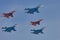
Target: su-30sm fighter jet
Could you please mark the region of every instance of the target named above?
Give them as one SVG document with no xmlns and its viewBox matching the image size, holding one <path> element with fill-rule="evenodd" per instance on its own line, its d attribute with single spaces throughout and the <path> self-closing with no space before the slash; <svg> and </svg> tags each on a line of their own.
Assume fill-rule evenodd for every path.
<svg viewBox="0 0 60 40">
<path fill-rule="evenodd" d="M 2 27 L 3 30 L 1 30 L 7 32 L 16 31 L 16 29 L 15 28 L 17 24 L 14 25 L 10 27 Z"/>
<path fill-rule="evenodd" d="M 27 8 L 23 9 L 28 11 L 24 13 L 27 13 L 34 14 L 34 12 L 39 13 L 40 13 L 39 10 L 39 8 L 43 7 L 43 5 L 38 5 L 37 7 L 31 8 Z"/>
<path fill-rule="evenodd" d="M 35 34 L 39 34 L 39 33 L 43 34 L 43 31 L 45 27 L 43 27 L 40 29 L 34 30 L 36 29 L 31 29 L 32 32 L 31 33 Z"/>
<path fill-rule="evenodd" d="M 3 17 L 10 18 L 8 17 L 13 17 L 13 15 L 15 11 L 12 11 L 8 13 L 3 13 Z"/>
</svg>

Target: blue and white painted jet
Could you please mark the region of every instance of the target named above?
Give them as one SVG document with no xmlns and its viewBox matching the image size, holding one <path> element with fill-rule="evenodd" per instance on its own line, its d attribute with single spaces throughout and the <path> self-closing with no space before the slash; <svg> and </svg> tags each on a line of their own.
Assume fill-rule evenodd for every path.
<svg viewBox="0 0 60 40">
<path fill-rule="evenodd" d="M 37 7 L 31 8 L 26 8 L 23 10 L 28 10 L 26 13 L 34 14 L 34 12 L 39 13 L 40 13 L 39 10 L 40 7 L 43 7 L 43 5 L 38 5 Z"/>
<path fill-rule="evenodd" d="M 36 29 L 32 29 L 30 30 L 34 32 L 31 33 L 35 34 L 39 34 L 39 33 L 43 34 L 43 31 L 45 27 L 43 27 L 43 28 L 35 30 Z"/>
<path fill-rule="evenodd" d="M 17 24 L 14 25 L 10 27 L 2 27 L 3 30 L 1 31 L 9 32 L 13 31 L 11 30 L 16 31 L 15 27 L 16 27 Z"/>
</svg>

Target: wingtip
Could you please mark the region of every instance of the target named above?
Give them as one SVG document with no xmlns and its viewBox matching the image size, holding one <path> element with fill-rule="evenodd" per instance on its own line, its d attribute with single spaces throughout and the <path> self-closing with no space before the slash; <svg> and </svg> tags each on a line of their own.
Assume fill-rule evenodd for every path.
<svg viewBox="0 0 60 40">
<path fill-rule="evenodd" d="M 42 21 L 44 19 L 39 19 L 39 21 Z"/>
</svg>

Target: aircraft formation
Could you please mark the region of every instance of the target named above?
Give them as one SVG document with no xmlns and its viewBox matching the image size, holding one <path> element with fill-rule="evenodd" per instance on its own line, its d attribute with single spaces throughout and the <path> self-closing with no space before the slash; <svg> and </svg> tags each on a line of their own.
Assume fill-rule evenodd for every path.
<svg viewBox="0 0 60 40">
<path fill-rule="evenodd" d="M 41 5 L 39 5 L 33 8 L 27 8 L 23 9 L 28 11 L 24 13 L 33 14 L 36 12 L 36 13 L 40 13 L 39 8 L 41 8 Z M 7 27 L 7 26 L 0 28 L 3 30 L 1 31 L 7 32 L 16 31 L 15 27 L 16 27 L 17 24 L 14 25 L 10 27 Z M 38 30 L 35 29 L 31 29 L 31 31 L 30 29 L 31 33 L 35 34 L 39 34 L 39 33 L 43 34 L 43 30 L 45 29 L 45 26 L 40 29 L 36 29 Z M 11 16 L 11 18 L 15 16 L 13 15 L 15 11 L 15 10 L 12 11 L 7 13 L 3 13 L 3 15 L 2 16 L 6 18 L 10 18 Z M 36 21 L 31 21 L 31 23 L 30 21 L 31 25 L 35 26 L 40 25 L 43 20 L 43 19 L 38 18 L 40 19 Z"/>
</svg>

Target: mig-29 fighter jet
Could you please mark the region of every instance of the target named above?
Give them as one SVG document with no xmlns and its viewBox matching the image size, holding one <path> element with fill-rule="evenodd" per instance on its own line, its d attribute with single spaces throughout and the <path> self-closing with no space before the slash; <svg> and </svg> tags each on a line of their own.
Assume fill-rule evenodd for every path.
<svg viewBox="0 0 60 40">
<path fill-rule="evenodd" d="M 40 10 L 38 9 L 44 5 L 38 5 L 37 7 L 31 8 L 27 8 L 23 9 L 28 11 L 26 13 L 34 14 L 34 12 L 41 13 L 38 11 Z"/>
<path fill-rule="evenodd" d="M 1 31 L 9 32 L 13 31 L 11 30 L 16 31 L 15 27 L 16 27 L 17 24 L 14 25 L 10 27 L 2 27 L 3 30 Z"/>
<path fill-rule="evenodd" d="M 8 13 L 3 13 L 3 17 L 10 18 L 8 17 L 13 17 L 13 15 L 15 11 L 12 11 Z"/>
<path fill-rule="evenodd" d="M 40 29 L 34 30 L 36 29 L 32 29 L 30 30 L 34 32 L 30 32 L 34 34 L 39 34 L 39 33 L 43 34 L 43 29 L 44 31 L 45 27 L 43 27 Z"/>
</svg>

